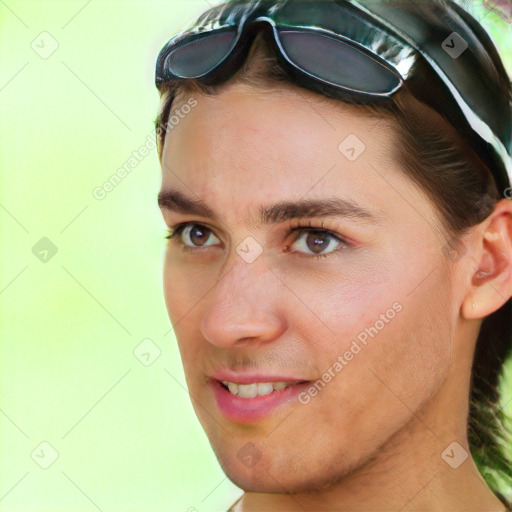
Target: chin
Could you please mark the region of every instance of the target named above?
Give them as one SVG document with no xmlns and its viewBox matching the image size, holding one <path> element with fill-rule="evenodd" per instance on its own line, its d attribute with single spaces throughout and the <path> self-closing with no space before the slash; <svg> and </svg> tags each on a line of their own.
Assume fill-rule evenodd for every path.
<svg viewBox="0 0 512 512">
<path fill-rule="evenodd" d="M 212 445 L 218 461 L 227 477 L 238 487 L 247 492 L 272 493 L 302 493 L 321 492 L 340 482 L 357 464 L 347 465 L 347 457 L 341 457 L 337 462 L 332 461 L 327 466 L 322 460 L 307 462 L 309 457 L 301 455 L 291 456 L 288 448 L 283 448 L 283 453 L 279 454 L 274 450 L 270 450 L 272 455 L 264 456 L 252 467 L 248 467 L 241 461 L 237 455 L 240 449 L 245 443 L 236 441 L 228 443 L 222 447 Z"/>
</svg>

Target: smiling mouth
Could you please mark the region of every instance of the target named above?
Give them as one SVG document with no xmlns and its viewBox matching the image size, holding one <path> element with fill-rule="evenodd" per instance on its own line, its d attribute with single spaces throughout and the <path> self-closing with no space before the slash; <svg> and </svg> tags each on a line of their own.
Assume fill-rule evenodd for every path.
<svg viewBox="0 0 512 512">
<path fill-rule="evenodd" d="M 309 382 L 305 380 L 304 381 L 284 382 L 257 382 L 245 384 L 237 383 L 226 381 L 219 381 L 222 387 L 229 391 L 233 395 L 243 398 L 253 398 L 257 396 L 263 396 L 268 395 L 274 392 L 281 392 L 288 387 Z"/>
<path fill-rule="evenodd" d="M 308 380 L 287 380 L 291 377 L 279 376 L 271 377 L 267 375 L 255 376 L 236 376 L 220 375 L 215 378 L 209 378 L 209 385 L 220 413 L 228 420 L 234 423 L 252 423 L 260 421 L 284 407 L 291 406 L 297 402 L 298 398 L 312 383 Z M 227 378 L 236 378 L 239 382 L 224 380 Z M 279 382 L 279 378 L 284 379 Z"/>
</svg>

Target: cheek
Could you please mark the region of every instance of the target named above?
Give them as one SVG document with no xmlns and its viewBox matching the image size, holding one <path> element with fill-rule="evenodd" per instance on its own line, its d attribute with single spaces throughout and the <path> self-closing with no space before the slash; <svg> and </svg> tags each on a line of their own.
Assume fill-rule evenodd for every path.
<svg viewBox="0 0 512 512">
<path fill-rule="evenodd" d="M 318 394 L 319 402 L 340 402 L 340 408 L 324 407 L 325 421 L 332 421 L 339 411 L 350 412 L 350 417 L 361 420 L 370 411 L 370 422 L 377 409 L 393 409 L 400 414 L 408 414 L 408 410 L 397 397 L 402 397 L 413 411 L 440 383 L 446 374 L 451 361 L 454 318 L 448 278 L 436 273 L 424 281 L 420 287 L 415 288 L 431 270 L 428 266 L 411 270 L 395 261 L 355 273 L 346 279 L 322 279 L 304 275 L 287 278 L 287 287 L 295 292 L 289 299 L 286 314 L 302 339 L 306 340 L 319 369 L 324 372 L 330 371 L 336 375 L 326 387 Z"/>
<path fill-rule="evenodd" d="M 315 351 L 322 361 L 318 366 L 324 371 L 319 377 L 327 383 L 304 408 L 304 412 L 308 417 L 300 428 L 305 428 L 306 421 L 312 422 L 315 429 L 323 429 L 322 443 L 315 447 L 319 452 L 325 448 L 326 453 L 345 453 L 347 460 L 366 456 L 410 420 L 421 407 L 439 388 L 448 371 L 450 362 L 449 338 L 449 320 L 441 304 L 426 308 L 421 300 L 407 300 L 403 298 L 391 314 L 386 308 L 388 304 L 385 300 L 382 307 L 375 307 L 376 319 L 383 312 L 388 321 L 380 323 L 374 319 L 370 324 L 346 325 L 340 322 L 337 329 L 339 336 L 321 345 L 323 352 Z M 329 368 L 334 377 L 327 375 Z"/>
<path fill-rule="evenodd" d="M 299 265 L 294 268 L 276 268 L 275 272 L 284 284 L 280 303 L 289 305 L 284 313 L 295 323 L 305 322 L 311 329 L 320 328 L 325 331 L 324 336 L 330 331 L 329 338 L 336 338 L 336 344 L 329 343 L 330 348 L 337 345 L 343 340 L 356 336 L 361 329 L 372 324 L 397 301 L 397 270 L 392 262 L 371 260 L 367 257 L 354 254 L 346 257 L 342 261 L 322 262 L 316 265 Z M 311 340 L 311 334 L 306 339 Z"/>
<path fill-rule="evenodd" d="M 201 279 L 195 279 L 189 271 L 185 272 L 166 254 L 163 273 L 163 289 L 167 311 L 178 346 L 184 369 L 188 380 L 188 369 L 194 366 L 194 361 L 200 358 L 201 345 L 199 344 L 200 336 L 190 335 L 197 332 L 197 317 L 194 313 L 194 308 L 201 309 L 200 298 L 206 296 L 207 290 L 201 290 Z"/>
<path fill-rule="evenodd" d="M 351 357 L 343 371 L 346 381 L 340 382 L 353 405 L 353 410 L 360 411 L 363 417 L 373 410 L 367 417 L 370 427 L 374 413 L 382 412 L 382 418 L 395 416 L 404 418 L 421 406 L 423 402 L 438 389 L 448 372 L 451 363 L 453 322 L 450 310 L 448 289 L 442 298 L 443 283 L 434 281 L 420 293 L 409 294 L 396 283 L 391 293 L 382 293 L 382 301 L 376 300 L 368 304 L 368 310 L 360 315 L 361 323 L 357 323 L 357 312 L 352 312 L 355 323 L 346 337 L 338 346 L 338 351 Z"/>
<path fill-rule="evenodd" d="M 194 308 L 200 308 L 201 304 L 201 300 L 206 299 L 209 292 L 215 292 L 212 288 L 212 280 L 213 276 L 211 266 L 206 262 L 201 265 L 184 265 L 183 260 L 187 255 L 181 255 L 174 249 L 166 252 L 164 263 L 163 276 L 163 285 L 165 301 L 170 320 L 173 325 L 179 323 L 188 316 L 194 316 Z"/>
</svg>

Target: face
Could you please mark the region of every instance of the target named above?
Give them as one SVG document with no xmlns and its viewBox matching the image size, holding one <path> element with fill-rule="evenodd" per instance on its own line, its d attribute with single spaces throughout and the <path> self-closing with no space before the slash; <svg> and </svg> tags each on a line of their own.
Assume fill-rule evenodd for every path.
<svg viewBox="0 0 512 512">
<path fill-rule="evenodd" d="M 167 245 L 164 273 L 165 300 L 179 348 L 194 409 L 227 476 L 244 490 L 271 492 L 323 489 L 373 457 L 405 425 L 440 388 L 450 368 L 452 334 L 457 316 L 450 274 L 443 263 L 443 240 L 437 211 L 394 161 L 392 149 L 398 142 L 385 121 L 365 116 L 353 108 L 310 92 L 291 88 L 262 92 L 235 83 L 217 96 L 194 95 L 194 105 L 166 137 L 162 159 L 162 214 L 169 229 L 181 225 Z"/>
</svg>

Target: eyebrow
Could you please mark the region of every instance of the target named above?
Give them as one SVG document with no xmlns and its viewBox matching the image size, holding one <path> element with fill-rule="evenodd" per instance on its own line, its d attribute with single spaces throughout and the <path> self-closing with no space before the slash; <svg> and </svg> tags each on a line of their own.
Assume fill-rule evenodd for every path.
<svg viewBox="0 0 512 512">
<path fill-rule="evenodd" d="M 373 212 L 358 205 L 353 201 L 335 197 L 318 199 L 306 199 L 282 201 L 270 205 L 260 206 L 258 210 L 260 223 L 267 224 L 275 224 L 296 218 L 319 217 L 327 217 L 331 216 L 361 219 L 369 221 L 377 221 L 377 217 Z M 158 195 L 158 204 L 160 208 L 178 213 L 195 215 L 218 220 L 218 215 L 202 200 L 189 197 L 180 191 L 170 189 L 164 191 L 160 191 Z"/>
</svg>

